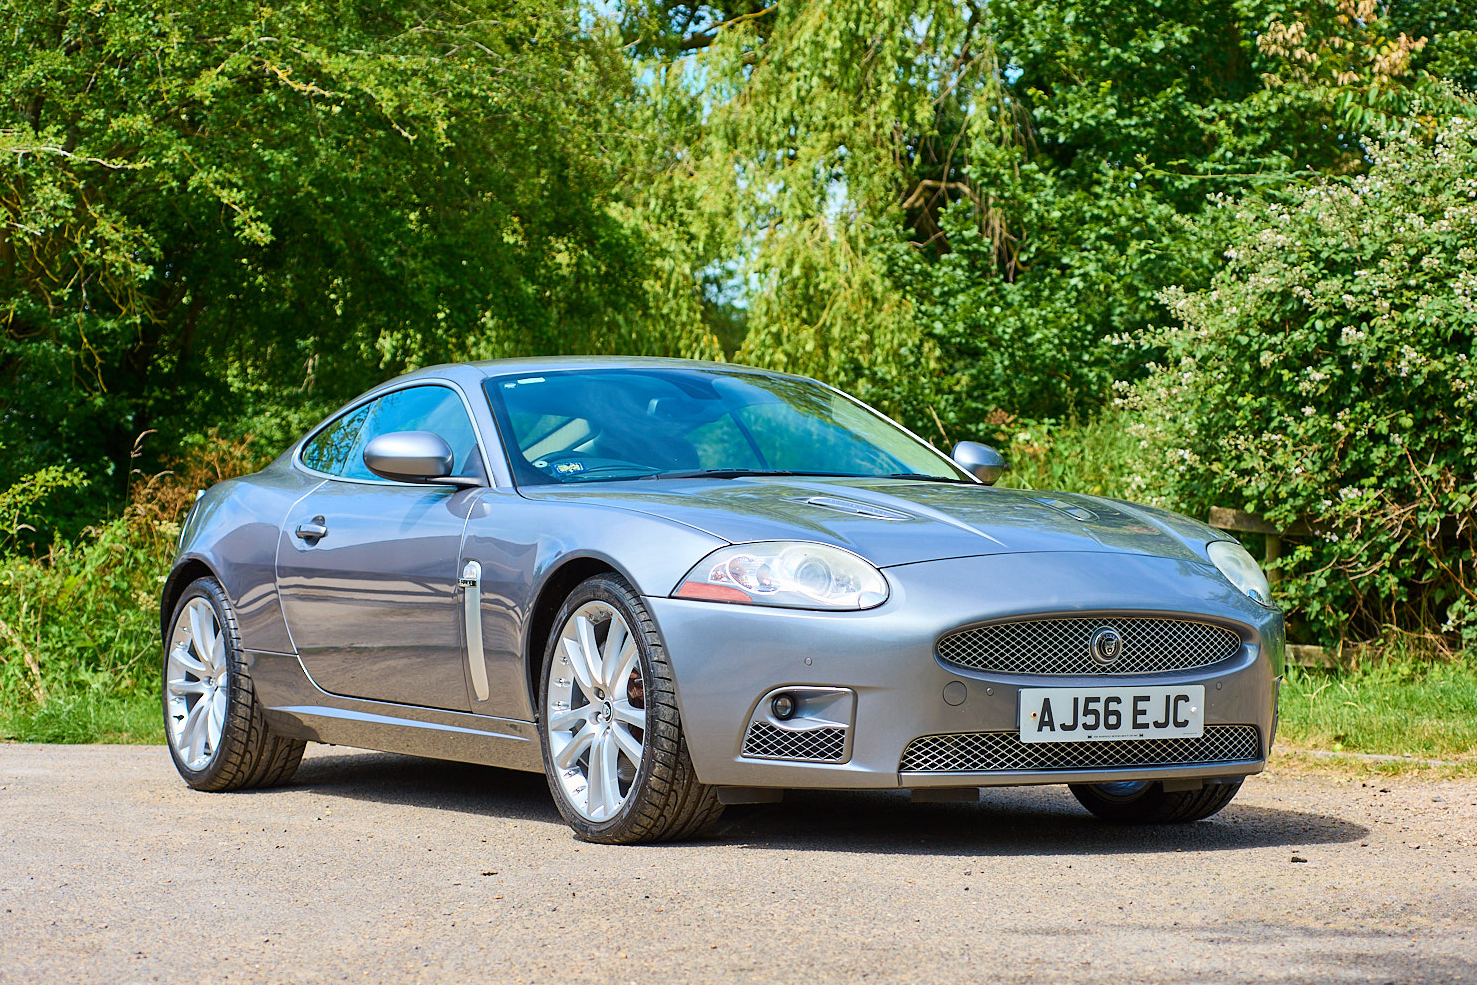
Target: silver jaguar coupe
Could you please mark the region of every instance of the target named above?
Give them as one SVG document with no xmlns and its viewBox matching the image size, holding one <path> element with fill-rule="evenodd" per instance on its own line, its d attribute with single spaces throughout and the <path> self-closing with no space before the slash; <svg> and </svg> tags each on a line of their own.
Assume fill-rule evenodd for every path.
<svg viewBox="0 0 1477 985">
<path fill-rule="evenodd" d="M 1004 464 L 988 446 L 962 442 L 949 457 L 847 394 L 812 380 L 711 362 L 579 357 L 428 367 L 381 385 L 343 407 L 259 473 L 215 485 L 191 509 L 162 598 L 163 710 L 172 757 L 189 786 L 221 791 L 286 782 L 309 740 L 544 772 L 559 810 L 580 838 L 607 843 L 691 838 L 713 825 L 725 804 L 777 801 L 786 789 L 907 788 L 916 800 L 976 799 L 982 786 L 1065 783 L 1091 813 L 1120 822 L 1185 822 L 1214 815 L 1265 762 L 1275 735 L 1284 621 L 1253 558 L 1226 535 L 1186 517 L 1116 500 L 992 487 Z"/>
</svg>

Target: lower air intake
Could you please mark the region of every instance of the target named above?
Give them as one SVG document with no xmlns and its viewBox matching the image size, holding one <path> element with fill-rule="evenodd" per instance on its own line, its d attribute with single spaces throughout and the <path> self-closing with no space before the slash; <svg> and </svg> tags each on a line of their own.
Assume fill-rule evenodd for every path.
<svg viewBox="0 0 1477 985">
<path fill-rule="evenodd" d="M 1260 760 L 1259 730 L 1253 725 L 1206 725 L 1202 737 L 1051 743 L 1022 743 L 1016 731 L 983 732 L 928 735 L 913 740 L 905 751 L 900 764 L 901 772 L 934 773 L 1014 771 L 1072 771 L 1118 768 L 1219 764 Z"/>
<path fill-rule="evenodd" d="M 796 761 L 844 762 L 847 729 L 843 727 L 824 727 L 801 730 L 781 729 L 763 720 L 751 723 L 745 738 L 742 755 L 749 758 L 781 759 Z"/>
</svg>

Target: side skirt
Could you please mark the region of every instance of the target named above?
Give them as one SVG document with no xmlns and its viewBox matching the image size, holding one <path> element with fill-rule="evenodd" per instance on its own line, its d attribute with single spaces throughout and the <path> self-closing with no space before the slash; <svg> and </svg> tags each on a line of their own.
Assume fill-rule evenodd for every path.
<svg viewBox="0 0 1477 985">
<path fill-rule="evenodd" d="M 536 772 L 544 771 L 535 723 L 453 711 L 343 697 L 326 692 L 314 684 L 295 655 L 250 651 L 245 654 L 259 700 L 263 702 L 271 727 L 285 736 L 332 744 Z"/>
</svg>

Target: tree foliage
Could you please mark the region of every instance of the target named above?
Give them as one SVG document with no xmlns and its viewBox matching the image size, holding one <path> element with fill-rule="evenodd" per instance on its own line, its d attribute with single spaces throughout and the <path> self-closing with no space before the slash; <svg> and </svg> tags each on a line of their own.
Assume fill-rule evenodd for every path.
<svg viewBox="0 0 1477 985">
<path fill-rule="evenodd" d="M 1243 233 L 1208 290 L 1165 293 L 1177 321 L 1144 339 L 1165 353 L 1154 373 L 1134 390 L 1151 487 L 1181 508 L 1228 505 L 1262 512 L 1285 527 L 1308 522 L 1314 529 L 1282 563 L 1291 576 L 1280 587 L 1304 628 L 1326 639 L 1378 637 L 1394 628 L 1434 630 L 1477 641 L 1477 329 L 1477 121 L 1455 117 L 1430 136 L 1410 124 L 1387 127 L 1369 149 L 1371 167 L 1365 175 L 1330 178 L 1295 191 L 1284 205 L 1249 198 L 1217 202 Z"/>
<path fill-rule="evenodd" d="M 1218 231 L 1192 222 L 1210 193 L 1275 193 L 1302 174 L 1355 172 L 1364 167 L 1361 138 L 1388 118 L 1404 116 L 1412 98 L 1443 99 L 1437 74 L 1457 64 L 1425 57 L 1430 38 L 1408 34 L 1423 17 L 1446 31 L 1471 19 L 1438 4 L 1401 22 L 1369 0 L 1314 0 L 1297 8 L 1271 0 L 1162 0 L 1125 7 L 1096 0 L 1032 0 L 1006 5 L 947 2 L 693 4 L 656 0 L 633 9 L 624 24 L 632 49 L 651 53 L 669 100 L 685 95 L 702 108 L 674 137 L 687 180 L 732 233 L 715 247 L 744 295 L 747 332 L 740 359 L 820 375 L 858 390 L 938 437 L 978 429 L 992 411 L 1046 418 L 1090 410 L 1107 399 L 1112 381 L 1136 370 L 1110 342 L 1166 317 L 1157 295 L 1171 284 L 1205 285 L 1218 266 Z"/>
<path fill-rule="evenodd" d="M 211 1 L 171 6 L 140 0 L 101 0 L 87 5 L 17 0 L 1 11 L 0 106 L 9 107 L 0 148 L 0 440 L 8 449 L 0 486 L 45 464 L 73 463 L 121 487 L 138 435 L 153 428 L 173 434 L 275 402 L 285 389 L 320 407 L 406 368 L 442 360 L 534 350 L 709 352 L 713 347 L 695 313 L 682 314 L 682 288 L 668 283 L 645 226 L 619 211 L 618 132 L 606 129 L 633 99 L 633 81 L 613 35 L 583 29 L 579 11 L 548 2 L 396 3 L 308 0 L 270 8 Z"/>
</svg>

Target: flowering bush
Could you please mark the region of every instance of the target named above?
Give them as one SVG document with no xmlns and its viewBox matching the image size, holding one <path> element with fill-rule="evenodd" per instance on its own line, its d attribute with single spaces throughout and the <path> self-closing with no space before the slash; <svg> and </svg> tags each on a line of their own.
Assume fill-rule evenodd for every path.
<svg viewBox="0 0 1477 985">
<path fill-rule="evenodd" d="M 1218 504 L 1262 513 L 1286 528 L 1301 520 L 1313 527 L 1278 564 L 1285 577 L 1281 589 L 1297 633 L 1327 641 L 1416 632 L 1448 644 L 1477 644 L 1477 510 L 1477 370 L 1477 122 L 1463 117 L 1435 122 L 1415 115 L 1366 149 L 1370 166 L 1363 176 L 1310 183 L 1276 203 L 1253 199 L 1219 201 L 1244 235 L 1227 252 L 1228 263 L 1207 290 L 1163 295 L 1180 324 L 1149 332 L 1141 342 L 1161 347 L 1166 356 L 1128 396 L 1143 417 L 1137 426 L 1154 487 L 1179 507 L 1196 513 Z"/>
</svg>

